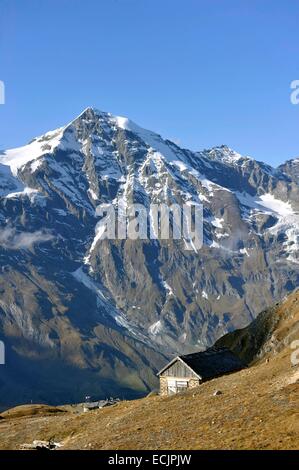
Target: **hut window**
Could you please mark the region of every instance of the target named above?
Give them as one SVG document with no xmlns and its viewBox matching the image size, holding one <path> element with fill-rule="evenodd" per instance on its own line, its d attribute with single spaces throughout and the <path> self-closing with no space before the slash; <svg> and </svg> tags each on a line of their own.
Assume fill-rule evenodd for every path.
<svg viewBox="0 0 299 470">
<path fill-rule="evenodd" d="M 188 387 L 188 381 L 182 380 L 179 381 L 175 380 L 168 380 L 168 395 L 170 395 L 181 392 L 187 389 Z"/>
<path fill-rule="evenodd" d="M 176 381 L 177 392 L 183 391 L 187 389 L 188 385 L 188 381 Z"/>
</svg>

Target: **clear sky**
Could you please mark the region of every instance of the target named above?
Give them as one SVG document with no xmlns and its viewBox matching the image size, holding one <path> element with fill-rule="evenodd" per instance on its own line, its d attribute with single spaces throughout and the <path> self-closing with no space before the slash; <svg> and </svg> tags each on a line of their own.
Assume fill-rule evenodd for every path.
<svg viewBox="0 0 299 470">
<path fill-rule="evenodd" d="M 178 142 L 183 146 L 196 150 L 222 144 L 226 144 L 243 154 L 265 161 L 275 166 L 285 160 L 299 155 L 298 129 L 299 123 L 299 107 L 290 103 L 290 82 L 299 78 L 299 2 L 293 0 L 0 0 L 0 78 L 6 85 L 6 105 L 0 105 L 0 149 L 23 145 L 35 136 L 67 123 L 88 106 L 94 106 L 102 110 L 129 117 L 140 125 L 155 131 Z"/>
</svg>

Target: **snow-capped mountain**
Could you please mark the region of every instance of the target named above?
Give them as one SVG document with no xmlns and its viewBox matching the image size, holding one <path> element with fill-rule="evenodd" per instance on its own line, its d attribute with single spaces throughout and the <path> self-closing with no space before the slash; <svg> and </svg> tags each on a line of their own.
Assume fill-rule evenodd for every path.
<svg viewBox="0 0 299 470">
<path fill-rule="evenodd" d="M 262 310 L 299 285 L 299 198 L 297 165 L 295 160 L 275 169 L 223 146 L 197 152 L 184 149 L 155 133 L 141 128 L 128 119 L 89 108 L 69 124 L 35 139 L 22 148 L 0 152 L 0 252 L 1 264 L 0 287 L 0 335 L 7 347 L 7 362 L 0 387 L 12 403 L 31 398 L 55 402 L 80 399 L 85 393 L 133 395 L 144 392 L 155 383 L 155 371 L 170 354 L 205 348 L 226 332 L 244 326 Z M 96 207 L 101 203 L 110 203 L 120 198 L 148 206 L 152 203 L 182 204 L 191 201 L 204 204 L 204 245 L 200 251 L 185 251 L 183 240 L 100 240 L 97 233 Z"/>
</svg>

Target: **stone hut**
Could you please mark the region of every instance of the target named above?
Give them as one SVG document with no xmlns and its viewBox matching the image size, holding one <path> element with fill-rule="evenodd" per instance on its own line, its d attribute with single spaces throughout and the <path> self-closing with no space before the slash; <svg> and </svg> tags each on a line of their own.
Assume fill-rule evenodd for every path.
<svg viewBox="0 0 299 470">
<path fill-rule="evenodd" d="M 243 369 L 245 365 L 233 352 L 226 348 L 211 348 L 205 351 L 185 355 L 177 356 L 167 364 L 158 374 L 160 381 L 160 396 L 170 395 L 197 387 L 203 382 L 217 377 Z"/>
</svg>

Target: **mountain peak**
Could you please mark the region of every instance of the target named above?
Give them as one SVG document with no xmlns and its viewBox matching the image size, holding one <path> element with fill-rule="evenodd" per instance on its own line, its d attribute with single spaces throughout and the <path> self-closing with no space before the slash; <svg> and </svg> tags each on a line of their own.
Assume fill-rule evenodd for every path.
<svg viewBox="0 0 299 470">
<path fill-rule="evenodd" d="M 117 116 L 105 111 L 99 110 L 98 108 L 89 106 L 82 111 L 77 117 L 70 122 L 70 124 L 76 123 L 78 121 L 94 121 L 100 119 L 105 121 L 109 125 L 115 126 L 121 129 L 130 131 L 134 132 L 143 129 L 128 118 L 123 116 Z"/>
<path fill-rule="evenodd" d="M 249 159 L 249 157 L 245 157 L 243 156 L 239 153 L 235 151 L 228 146 L 224 144 L 222 145 L 213 147 L 209 149 L 205 149 L 201 152 L 199 152 L 199 155 L 203 155 L 208 158 L 212 160 L 217 160 L 226 163 L 233 164 L 239 162 L 239 160 L 244 159 Z"/>
<path fill-rule="evenodd" d="M 71 124 L 77 121 L 78 120 L 86 119 L 91 120 L 93 120 L 99 117 L 107 117 L 107 118 L 112 115 L 111 114 L 107 112 L 99 110 L 96 107 L 88 106 L 77 116 L 73 119 L 71 121 L 69 124 Z"/>
</svg>

